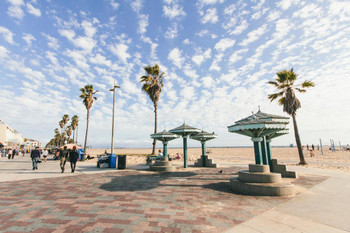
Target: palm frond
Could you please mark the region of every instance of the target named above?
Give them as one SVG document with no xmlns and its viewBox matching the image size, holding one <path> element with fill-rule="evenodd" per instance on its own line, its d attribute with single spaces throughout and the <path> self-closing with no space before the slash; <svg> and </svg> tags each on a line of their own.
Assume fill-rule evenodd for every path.
<svg viewBox="0 0 350 233">
<path fill-rule="evenodd" d="M 300 85 L 304 88 L 313 87 L 315 86 L 315 83 L 311 81 L 305 81 Z"/>
</svg>

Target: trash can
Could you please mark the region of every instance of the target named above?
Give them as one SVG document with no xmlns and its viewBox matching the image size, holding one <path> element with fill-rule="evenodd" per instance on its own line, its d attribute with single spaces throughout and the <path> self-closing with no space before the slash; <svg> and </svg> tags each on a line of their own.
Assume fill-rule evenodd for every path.
<svg viewBox="0 0 350 233">
<path fill-rule="evenodd" d="M 80 162 L 81 160 L 82 154 L 84 154 L 84 150 L 82 149 L 78 149 L 79 159 Z"/>
<path fill-rule="evenodd" d="M 118 155 L 118 169 L 125 169 L 126 167 L 126 155 Z"/>
<path fill-rule="evenodd" d="M 109 166 L 110 162 L 110 157 L 108 156 L 100 156 L 97 161 L 97 167 L 102 168 L 108 168 L 110 165 Z"/>
<path fill-rule="evenodd" d="M 116 162 L 117 158 L 115 154 L 110 154 L 109 163 L 109 167 L 112 168 L 116 168 Z"/>
</svg>

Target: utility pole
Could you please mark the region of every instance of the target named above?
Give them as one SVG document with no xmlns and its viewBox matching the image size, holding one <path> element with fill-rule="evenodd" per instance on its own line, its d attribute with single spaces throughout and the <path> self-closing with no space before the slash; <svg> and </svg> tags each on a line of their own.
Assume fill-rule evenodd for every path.
<svg viewBox="0 0 350 233">
<path fill-rule="evenodd" d="M 111 147 L 111 154 L 113 154 L 114 144 L 114 123 L 115 107 L 115 94 L 116 90 L 114 89 L 119 88 L 121 87 L 117 85 L 116 85 L 114 81 L 114 85 L 112 89 L 109 89 L 109 91 L 113 92 L 113 107 L 112 122 L 112 132 Z"/>
</svg>

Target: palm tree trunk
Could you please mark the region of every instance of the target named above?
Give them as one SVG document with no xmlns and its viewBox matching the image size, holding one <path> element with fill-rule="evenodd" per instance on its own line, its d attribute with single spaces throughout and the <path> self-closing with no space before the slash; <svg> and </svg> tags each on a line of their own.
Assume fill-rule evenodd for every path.
<svg viewBox="0 0 350 233">
<path fill-rule="evenodd" d="M 155 103 L 154 106 L 155 120 L 155 124 L 154 133 L 157 133 L 157 103 Z M 152 154 L 154 155 L 155 153 L 156 143 L 156 139 L 154 139 L 153 142 Z"/>
<path fill-rule="evenodd" d="M 300 162 L 298 163 L 301 165 L 307 165 L 307 164 L 304 157 L 302 149 L 302 147 L 299 134 L 295 115 L 294 113 L 292 116 L 294 129 L 295 137 L 298 150 Z"/>
<path fill-rule="evenodd" d="M 87 116 L 86 131 L 85 137 L 84 148 L 84 154 L 82 154 L 82 161 L 85 161 L 86 152 L 87 140 L 88 133 L 89 119 L 89 109 L 87 109 Z"/>
<path fill-rule="evenodd" d="M 73 145 L 75 142 L 75 130 L 73 130 Z"/>
</svg>

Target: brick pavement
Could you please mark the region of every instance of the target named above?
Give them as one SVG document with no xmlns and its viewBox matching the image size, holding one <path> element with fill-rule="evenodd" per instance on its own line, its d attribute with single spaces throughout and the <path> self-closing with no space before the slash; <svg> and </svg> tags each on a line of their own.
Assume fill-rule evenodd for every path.
<svg viewBox="0 0 350 233">
<path fill-rule="evenodd" d="M 5 182 L 0 183 L 0 232 L 57 232 L 198 232 L 221 232 L 226 230 L 295 197 L 268 197 L 246 196 L 232 193 L 227 184 L 232 176 L 235 176 L 240 167 L 222 168 L 223 173 L 218 173 L 220 169 L 204 168 L 187 171 L 181 170 L 171 173 L 156 173 L 147 171 L 123 170 L 99 174 L 85 174 L 68 177 L 50 178 Z M 327 179 L 327 177 L 307 175 L 295 180 L 295 184 L 306 189 Z"/>
</svg>

